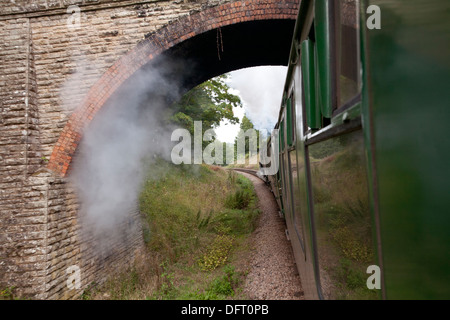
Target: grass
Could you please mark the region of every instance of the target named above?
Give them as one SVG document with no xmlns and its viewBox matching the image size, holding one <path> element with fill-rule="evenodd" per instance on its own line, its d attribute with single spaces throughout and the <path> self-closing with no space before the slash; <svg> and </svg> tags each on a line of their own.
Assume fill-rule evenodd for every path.
<svg viewBox="0 0 450 320">
<path fill-rule="evenodd" d="M 235 297 L 235 295 L 239 293 L 241 282 L 242 284 L 242 274 L 236 271 L 234 266 L 226 265 L 221 271 L 215 278 L 213 278 L 203 290 L 192 290 L 192 287 L 185 288 L 179 298 L 185 300 L 222 300 Z"/>
<path fill-rule="evenodd" d="M 0 289 L 0 301 L 5 300 L 29 300 L 30 298 L 25 295 L 24 296 L 19 293 L 16 292 L 16 287 L 14 286 L 1 286 Z"/>
<path fill-rule="evenodd" d="M 151 165 L 140 198 L 140 207 L 142 215 L 143 233 L 146 251 L 126 273 L 119 274 L 102 285 L 85 291 L 84 298 L 89 299 L 226 299 L 245 298 L 240 287 L 245 276 L 245 260 L 248 253 L 248 237 L 254 229 L 259 212 L 256 206 L 256 197 L 252 183 L 241 175 L 223 168 L 203 165 L 191 166 L 177 166 L 161 161 Z"/>
<path fill-rule="evenodd" d="M 13 300 L 17 299 L 14 294 L 14 287 L 4 287 L 0 288 L 0 300 Z"/>
</svg>

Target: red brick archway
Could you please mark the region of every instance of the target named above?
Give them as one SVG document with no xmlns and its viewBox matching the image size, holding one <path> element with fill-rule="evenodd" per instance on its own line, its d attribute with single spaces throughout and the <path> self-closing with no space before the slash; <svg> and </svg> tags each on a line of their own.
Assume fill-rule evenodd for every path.
<svg viewBox="0 0 450 320">
<path fill-rule="evenodd" d="M 73 157 L 83 134 L 83 130 L 87 126 L 113 93 L 132 75 L 139 69 L 169 49 L 187 40 L 211 30 L 245 22 L 265 20 L 295 20 L 297 17 L 300 0 L 248 0 L 228 3 L 220 6 L 212 7 L 186 17 L 179 19 L 156 32 L 147 36 L 145 40 L 140 43 L 133 49 L 113 64 L 91 88 L 80 107 L 71 115 L 60 136 L 54 148 L 47 167 L 61 176 L 66 176 Z"/>
</svg>

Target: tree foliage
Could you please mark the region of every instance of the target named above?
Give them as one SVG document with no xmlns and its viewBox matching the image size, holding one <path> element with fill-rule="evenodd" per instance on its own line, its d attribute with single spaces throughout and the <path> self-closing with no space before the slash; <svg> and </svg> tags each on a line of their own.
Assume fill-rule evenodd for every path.
<svg viewBox="0 0 450 320">
<path fill-rule="evenodd" d="M 170 120 L 174 123 L 189 130 L 193 135 L 194 131 L 194 121 L 202 121 L 202 133 L 219 125 L 221 121 L 227 119 L 233 124 L 239 123 L 239 119 L 233 114 L 233 107 L 243 107 L 240 98 L 230 92 L 230 88 L 226 83 L 227 73 L 209 80 L 199 85 L 188 92 L 176 103 L 172 106 L 174 112 Z"/>
<path fill-rule="evenodd" d="M 237 146 L 238 141 L 241 139 L 245 139 L 245 153 L 247 157 L 249 155 L 250 147 L 250 140 L 248 136 L 245 136 L 245 133 L 250 129 L 255 129 L 257 147 L 256 148 L 257 153 L 259 150 L 259 146 L 260 132 L 254 128 L 254 125 L 249 118 L 245 115 L 243 116 L 240 126 L 240 130 L 237 135 L 235 139 L 235 146 Z M 235 150 L 235 159 L 237 159 L 237 147 Z"/>
</svg>

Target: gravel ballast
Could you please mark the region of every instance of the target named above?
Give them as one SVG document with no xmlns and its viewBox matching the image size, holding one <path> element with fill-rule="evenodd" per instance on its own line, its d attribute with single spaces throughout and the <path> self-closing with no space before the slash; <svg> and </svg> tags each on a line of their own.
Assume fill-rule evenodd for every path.
<svg viewBox="0 0 450 320">
<path fill-rule="evenodd" d="M 269 189 L 261 179 L 249 174 L 241 173 L 252 181 L 259 200 L 258 204 L 261 212 L 256 230 L 253 232 L 251 241 L 252 251 L 249 263 L 249 271 L 244 284 L 244 292 L 250 299 L 261 300 L 303 300 L 303 293 L 292 250 L 290 243 L 287 238 L 285 232 L 286 226 L 284 221 L 278 214 L 279 209 L 275 199 Z"/>
</svg>

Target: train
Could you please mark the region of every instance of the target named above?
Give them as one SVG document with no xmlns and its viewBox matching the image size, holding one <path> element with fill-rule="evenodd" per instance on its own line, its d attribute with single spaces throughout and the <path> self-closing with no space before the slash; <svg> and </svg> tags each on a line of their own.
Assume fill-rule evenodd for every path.
<svg viewBox="0 0 450 320">
<path fill-rule="evenodd" d="M 260 156 L 260 173 L 272 190 L 283 217 L 306 299 L 402 299 L 450 299 L 450 126 L 448 122 L 450 118 L 450 2 L 446 0 L 302 0 L 294 30 L 287 73 L 277 123 Z"/>
</svg>

